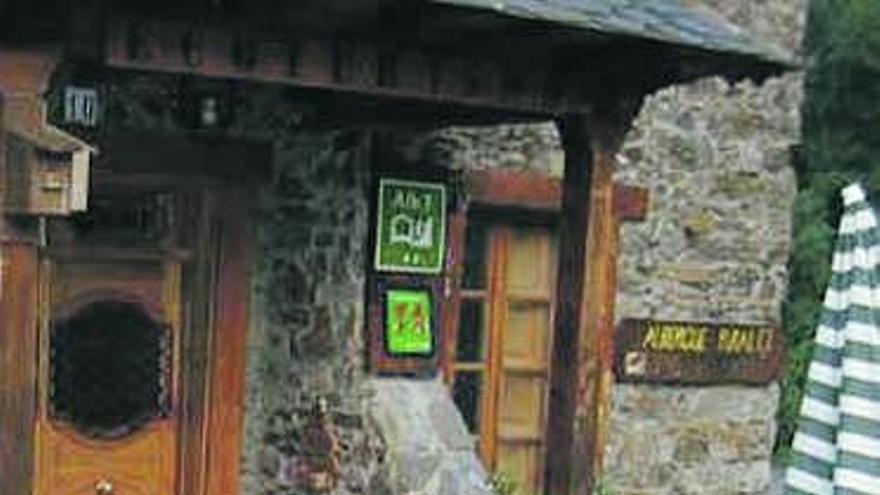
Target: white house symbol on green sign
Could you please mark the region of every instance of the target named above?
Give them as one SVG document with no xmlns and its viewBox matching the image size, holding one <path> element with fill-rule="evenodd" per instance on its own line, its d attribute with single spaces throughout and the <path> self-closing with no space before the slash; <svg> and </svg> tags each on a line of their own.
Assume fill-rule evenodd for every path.
<svg viewBox="0 0 880 495">
<path fill-rule="evenodd" d="M 437 184 L 386 178 L 380 180 L 379 188 L 378 225 L 375 259 L 376 270 L 395 272 L 406 272 L 428 274 L 436 274 L 442 272 L 445 243 L 445 208 L 446 204 L 445 189 L 443 185 Z"/>
</svg>

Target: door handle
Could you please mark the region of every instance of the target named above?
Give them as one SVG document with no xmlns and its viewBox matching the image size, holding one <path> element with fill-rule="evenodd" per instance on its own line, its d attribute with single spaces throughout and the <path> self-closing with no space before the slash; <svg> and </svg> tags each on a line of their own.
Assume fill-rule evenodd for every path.
<svg viewBox="0 0 880 495">
<path fill-rule="evenodd" d="M 114 488 L 112 483 L 107 480 L 101 480 L 95 483 L 95 495 L 114 495 Z"/>
</svg>

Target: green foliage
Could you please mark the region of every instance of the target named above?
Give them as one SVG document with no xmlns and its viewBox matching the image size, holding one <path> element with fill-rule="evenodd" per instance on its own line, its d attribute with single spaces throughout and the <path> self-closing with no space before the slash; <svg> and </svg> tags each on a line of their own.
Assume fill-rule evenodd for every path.
<svg viewBox="0 0 880 495">
<path fill-rule="evenodd" d="M 790 265 L 789 296 L 784 308 L 784 326 L 789 350 L 779 412 L 778 451 L 784 454 L 793 434 L 812 348 L 811 344 L 821 308 L 825 287 L 829 279 L 834 237 L 841 209 L 839 198 L 840 187 L 855 179 L 860 179 L 876 200 L 880 191 L 880 9 L 875 0 L 811 0 L 808 31 L 805 40 L 807 59 L 803 131 L 805 162 L 798 172 L 799 191 L 794 210 L 793 250 Z"/>
<path fill-rule="evenodd" d="M 592 495 L 615 495 L 615 491 L 610 487 L 608 482 L 600 478 L 597 482 L 595 487 L 594 487 Z"/>
<path fill-rule="evenodd" d="M 510 476 L 503 472 L 499 472 L 491 475 L 489 482 L 491 488 L 494 495 L 518 495 L 519 490 L 516 482 Z"/>
</svg>

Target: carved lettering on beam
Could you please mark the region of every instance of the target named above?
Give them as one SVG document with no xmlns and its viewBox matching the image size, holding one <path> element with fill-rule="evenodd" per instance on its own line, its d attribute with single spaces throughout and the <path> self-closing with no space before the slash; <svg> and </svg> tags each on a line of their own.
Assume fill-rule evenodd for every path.
<svg viewBox="0 0 880 495">
<path fill-rule="evenodd" d="M 316 86 L 321 86 L 333 83 L 334 69 L 332 64 L 333 56 L 332 46 L 328 43 L 323 43 L 315 39 L 303 39 L 301 46 L 301 54 L 299 58 L 299 66 L 296 79 L 303 82 L 305 85 Z"/>
<path fill-rule="evenodd" d="M 407 47 L 380 45 L 373 41 L 360 39 L 339 39 L 225 27 L 196 21 L 161 21 L 141 19 L 112 22 L 106 51 L 108 66 L 265 82 L 375 96 L 409 98 L 441 103 L 455 103 L 507 110 L 552 113 L 588 110 L 582 84 L 566 81 L 542 68 L 515 63 L 508 67 L 492 57 L 455 52 L 440 53 Z"/>
<path fill-rule="evenodd" d="M 352 42 L 352 57 L 347 68 L 347 82 L 354 85 L 362 87 L 378 87 L 379 77 L 378 51 L 375 45 L 366 43 Z"/>
<path fill-rule="evenodd" d="M 507 101 L 515 103 L 525 90 L 526 86 L 526 73 L 520 69 L 511 67 L 504 67 L 501 77 L 500 87 L 501 97 Z"/>
<path fill-rule="evenodd" d="M 184 28 L 181 38 L 180 48 L 182 57 L 187 65 L 191 67 L 197 67 L 201 66 L 204 60 L 205 40 L 204 27 L 199 24 L 194 22 Z M 167 29 L 159 39 L 164 45 L 159 50 L 163 53 L 170 53 L 174 48 L 171 42 L 178 37 L 178 33 L 174 33 L 176 25 L 166 25 Z"/>
<path fill-rule="evenodd" d="M 410 50 L 402 53 L 398 59 L 398 83 L 397 87 L 401 90 L 414 94 L 427 94 L 432 91 L 431 80 L 431 61 L 422 52 Z"/>
<path fill-rule="evenodd" d="M 238 32 L 232 40 L 230 50 L 230 56 L 233 66 L 242 71 L 252 71 L 256 66 L 257 60 L 259 56 L 259 46 L 255 37 L 252 33 L 244 32 Z"/>
<path fill-rule="evenodd" d="M 467 69 L 468 64 L 463 58 L 444 55 L 437 56 L 432 67 L 432 93 L 441 98 L 446 98 L 458 95 L 464 96 L 467 95 L 466 79 L 463 75 Z"/>
<path fill-rule="evenodd" d="M 482 67 L 478 62 L 471 60 L 462 61 L 462 68 L 461 72 L 463 76 L 461 81 L 463 94 L 468 97 L 477 97 L 484 93 L 484 89 L 485 81 L 481 72 Z"/>
<path fill-rule="evenodd" d="M 279 37 L 267 38 L 263 43 L 259 45 L 259 55 L 258 59 L 261 63 L 262 70 L 271 77 L 279 78 L 286 77 L 293 75 L 298 68 L 299 47 L 295 41 L 289 41 Z"/>
<path fill-rule="evenodd" d="M 293 77 L 300 75 L 301 59 L 303 48 L 303 43 L 299 40 L 289 40 L 286 44 L 286 52 L 287 70 L 286 75 Z"/>
<path fill-rule="evenodd" d="M 398 87 L 400 63 L 398 53 L 392 49 L 386 48 L 379 50 L 377 60 L 377 78 L 376 82 L 379 86 L 389 88 L 394 88 Z"/>
<path fill-rule="evenodd" d="M 124 45 L 125 55 L 129 60 L 138 61 L 148 61 L 152 59 L 152 51 L 149 43 L 155 39 L 148 31 L 148 26 L 134 21 L 130 21 L 125 30 L 125 36 Z"/>
</svg>

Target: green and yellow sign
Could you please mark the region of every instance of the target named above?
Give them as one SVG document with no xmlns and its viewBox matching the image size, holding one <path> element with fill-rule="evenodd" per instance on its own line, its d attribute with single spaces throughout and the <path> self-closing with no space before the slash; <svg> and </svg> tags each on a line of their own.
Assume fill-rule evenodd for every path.
<svg viewBox="0 0 880 495">
<path fill-rule="evenodd" d="M 426 274 L 437 274 L 442 271 L 445 246 L 446 217 L 445 213 L 446 197 L 444 185 L 439 184 L 384 178 L 379 182 L 378 227 L 375 257 L 375 268 L 381 271 Z"/>
<path fill-rule="evenodd" d="M 434 350 L 434 343 L 432 325 L 432 307 L 430 294 L 427 290 L 411 289 L 400 290 L 395 289 L 386 291 L 385 336 L 388 353 L 392 355 L 431 355 Z"/>
</svg>

